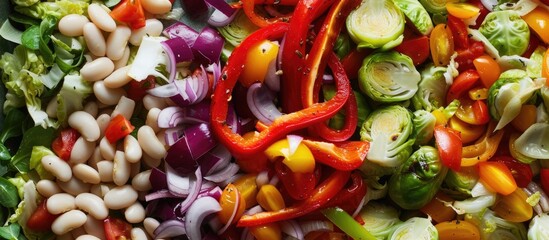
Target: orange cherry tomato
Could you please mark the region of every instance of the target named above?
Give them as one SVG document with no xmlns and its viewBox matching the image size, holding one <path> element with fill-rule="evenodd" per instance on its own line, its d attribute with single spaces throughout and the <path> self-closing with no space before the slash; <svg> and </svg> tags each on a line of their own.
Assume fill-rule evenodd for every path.
<svg viewBox="0 0 549 240">
<path fill-rule="evenodd" d="M 449 14 L 456 17 L 461 19 L 465 19 L 474 17 L 479 14 L 480 10 L 480 8 L 468 3 L 459 3 L 449 2 L 447 3 L 446 4 L 446 8 Z"/>
<path fill-rule="evenodd" d="M 498 79 L 500 74 L 501 74 L 501 69 L 498 63 L 491 57 L 487 55 L 483 55 L 473 60 L 473 63 L 480 77 L 480 79 L 484 87 L 488 88 Z"/>
<path fill-rule="evenodd" d="M 461 133 L 461 140 L 463 144 L 465 144 L 472 143 L 483 135 L 485 131 L 486 125 L 477 125 L 469 124 L 461 120 L 455 116 L 451 118 L 450 119 L 448 123 L 449 127 L 458 131 Z"/>
<path fill-rule="evenodd" d="M 256 197 L 258 191 L 258 187 L 256 183 L 256 179 L 257 175 L 255 174 L 246 174 L 239 178 L 233 183 L 240 193 L 245 200 L 247 208 L 253 206 L 257 204 Z"/>
<path fill-rule="evenodd" d="M 454 220 L 452 221 L 442 222 L 435 225 L 436 230 L 437 229 L 440 240 L 480 240 L 480 232 L 478 228 L 475 224 L 466 221 Z"/>
<path fill-rule="evenodd" d="M 490 188 L 499 193 L 503 195 L 508 195 L 512 193 L 517 189 L 517 185 L 511 171 L 509 169 L 505 164 L 501 162 L 496 162 L 488 161 L 478 163 L 479 175 L 480 179 Z"/>
<path fill-rule="evenodd" d="M 549 10 L 546 9 L 540 6 L 539 6 L 522 17 L 533 31 L 538 35 L 541 40 L 547 44 L 549 44 Z"/>
<path fill-rule="evenodd" d="M 440 191 L 438 191 L 433 199 L 419 210 L 422 212 L 432 218 L 435 222 L 440 223 L 445 221 L 449 221 L 455 218 L 456 212 L 450 207 L 444 204 L 444 202 L 451 202 L 455 200 Z"/>
<path fill-rule="evenodd" d="M 512 120 L 511 123 L 512 126 L 519 131 L 523 132 L 537 121 L 537 107 L 534 105 L 530 104 L 522 105 L 519 115 Z"/>
<path fill-rule="evenodd" d="M 450 61 L 451 57 L 454 52 L 454 45 L 453 36 L 451 30 L 444 24 L 438 24 L 432 31 L 430 35 L 430 50 L 432 59 L 435 66 L 446 66 Z"/>
<path fill-rule="evenodd" d="M 523 222 L 527 221 L 531 219 L 533 214 L 533 209 L 531 205 L 527 201 L 528 196 L 521 188 L 517 188 L 514 192 L 508 195 L 499 197 L 497 201 L 492 208 L 499 216 L 508 221 L 513 222 Z"/>
<path fill-rule="evenodd" d="M 231 222 L 236 223 L 244 213 L 246 206 L 246 201 L 235 185 L 231 184 L 228 184 L 223 191 L 219 200 L 220 205 L 222 209 L 218 213 L 219 220 L 225 225 L 230 219 L 234 211 L 235 207 L 237 208 L 235 216 Z M 237 205 L 238 202 L 238 207 Z"/>
<path fill-rule="evenodd" d="M 279 45 L 269 40 L 266 40 L 259 43 L 253 47 L 248 51 L 243 71 L 241 77 L 238 79 L 243 86 L 248 87 L 254 83 L 259 82 L 263 82 L 267 72 L 270 62 L 276 59 L 278 53 Z"/>
</svg>

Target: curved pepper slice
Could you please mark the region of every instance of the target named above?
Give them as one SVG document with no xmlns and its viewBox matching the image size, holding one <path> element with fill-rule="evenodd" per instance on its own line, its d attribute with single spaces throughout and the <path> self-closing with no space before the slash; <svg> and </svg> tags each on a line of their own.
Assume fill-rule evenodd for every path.
<svg viewBox="0 0 549 240">
<path fill-rule="evenodd" d="M 360 166 L 367 155 L 370 145 L 368 141 L 351 141 L 334 143 L 304 139 L 302 142 L 308 147 L 317 161 L 324 164 L 339 170 L 354 170 Z"/>
<path fill-rule="evenodd" d="M 504 133 L 504 129 L 493 132 L 496 125 L 492 120 L 488 126 L 486 130 L 485 135 L 474 144 L 472 145 L 462 147 L 462 156 L 461 165 L 462 167 L 473 166 L 480 162 L 484 162 L 491 158 L 496 152 L 498 148 L 499 144 L 502 139 Z"/>
</svg>

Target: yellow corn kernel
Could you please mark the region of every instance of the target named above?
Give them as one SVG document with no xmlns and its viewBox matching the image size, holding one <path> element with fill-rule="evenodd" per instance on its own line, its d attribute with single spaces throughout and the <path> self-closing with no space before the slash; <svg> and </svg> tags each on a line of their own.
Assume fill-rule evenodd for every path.
<svg viewBox="0 0 549 240">
<path fill-rule="evenodd" d="M 285 208 L 285 203 L 283 198 L 281 194 L 277 188 L 273 185 L 269 184 L 266 184 L 261 187 L 257 195 L 256 199 L 260 206 L 264 209 L 268 211 L 277 211 L 282 209 Z"/>
<path fill-rule="evenodd" d="M 278 240 L 282 239 L 282 235 L 280 227 L 277 223 L 269 223 L 267 224 L 250 227 L 249 228 L 250 233 L 258 240 Z"/>
</svg>

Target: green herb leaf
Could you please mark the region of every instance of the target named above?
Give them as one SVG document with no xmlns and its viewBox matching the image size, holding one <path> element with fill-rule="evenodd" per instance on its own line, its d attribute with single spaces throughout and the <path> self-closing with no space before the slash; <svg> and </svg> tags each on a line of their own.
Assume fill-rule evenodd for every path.
<svg viewBox="0 0 549 240">
<path fill-rule="evenodd" d="M 23 32 L 22 39 L 22 45 L 32 50 L 37 50 L 39 49 L 40 41 L 40 28 L 37 26 L 31 26 L 31 27 L 27 29 Z"/>
<path fill-rule="evenodd" d="M 4 239 L 12 240 L 16 240 L 20 239 L 18 237 L 20 234 L 21 227 L 19 224 L 15 223 L 9 225 L 8 226 L 0 227 L 0 237 L 2 237 Z"/>
<path fill-rule="evenodd" d="M 11 155 L 8 148 L 3 144 L 0 143 L 0 161 L 7 161 L 11 159 Z"/>
<path fill-rule="evenodd" d="M 0 177 L 0 205 L 1 205 L 8 208 L 13 208 L 17 206 L 19 202 L 19 198 L 18 194 L 17 189 L 13 184 L 6 179 L 2 177 Z"/>
<path fill-rule="evenodd" d="M 50 146 L 52 141 L 55 137 L 55 128 L 44 128 L 40 126 L 36 126 L 29 129 L 24 133 L 22 142 L 17 152 L 11 161 L 11 166 L 16 170 L 21 173 L 25 173 L 29 171 L 29 163 L 32 150 L 33 146 Z"/>
<path fill-rule="evenodd" d="M 4 121 L 1 132 L 0 133 L 0 142 L 4 144 L 6 140 L 12 137 L 20 136 L 22 133 L 22 129 L 23 119 L 24 119 L 26 115 L 21 110 L 17 109 L 11 109 L 7 114 L 4 120 Z"/>
</svg>

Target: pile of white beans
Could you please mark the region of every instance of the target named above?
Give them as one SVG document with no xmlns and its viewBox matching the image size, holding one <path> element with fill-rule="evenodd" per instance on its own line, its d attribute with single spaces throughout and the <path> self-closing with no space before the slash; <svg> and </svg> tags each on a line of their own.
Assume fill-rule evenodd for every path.
<svg viewBox="0 0 549 240">
<path fill-rule="evenodd" d="M 83 110 L 72 113 L 68 118 L 68 125 L 77 130 L 81 135 L 76 142 L 71 152 L 69 161 L 65 161 L 54 155 L 45 156 L 41 159 L 42 165 L 56 178 L 52 180 L 40 180 L 36 185 L 37 192 L 47 200 L 47 209 L 51 214 L 60 215 L 53 223 L 52 230 L 60 239 L 76 239 L 80 240 L 105 239 L 103 220 L 107 218 L 112 211 L 119 211 L 134 227 L 131 231 L 131 239 L 150 239 L 159 222 L 152 218 L 146 218 L 143 203 L 145 194 L 152 188 L 149 179 L 151 168 L 160 166 L 167 149 L 161 129 L 157 126 L 157 119 L 161 109 L 171 104 L 167 100 L 147 95 L 143 100 L 142 105 L 147 112 L 146 124 L 138 129 L 138 139 L 130 135 L 112 145 L 105 137 L 105 130 L 111 119 L 120 113 L 127 119 L 131 118 L 137 103 L 127 97 L 123 87 L 132 80 L 127 74 L 130 51 L 128 43 L 139 47 L 143 36 L 159 36 L 164 28 L 159 20 L 152 18 L 147 19 L 145 27 L 133 31 L 125 25 L 116 23 L 110 16 L 108 8 L 94 3 L 88 7 L 88 16 L 73 14 L 63 17 L 57 26 L 62 34 L 72 37 L 84 36 L 88 50 L 88 62 L 79 70 L 83 79 L 92 83 L 96 101 L 90 101 L 86 103 Z M 170 0 L 140 0 L 145 10 L 151 14 L 164 14 L 171 10 Z M 57 101 L 50 101 L 46 111 L 54 119 L 56 115 Z"/>
</svg>

